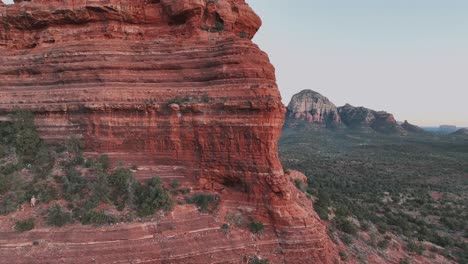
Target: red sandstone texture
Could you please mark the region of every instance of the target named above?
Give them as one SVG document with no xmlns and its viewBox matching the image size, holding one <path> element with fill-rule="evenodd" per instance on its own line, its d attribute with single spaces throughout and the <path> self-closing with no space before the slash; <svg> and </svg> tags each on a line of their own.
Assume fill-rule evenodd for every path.
<svg viewBox="0 0 468 264">
<path fill-rule="evenodd" d="M 103 228 L 72 226 L 60 229 L 40 228 L 24 234 L 17 234 L 8 230 L 7 218 L 0 219 L 0 259 L 6 263 L 246 263 L 248 257 L 256 255 L 269 259 L 271 263 L 333 263 L 337 255 L 324 227 L 305 195 L 296 189 L 284 172 L 278 158 L 277 143 L 286 113 L 275 80 L 274 69 L 265 53 L 250 41 L 261 25 L 261 21 L 243 0 L 219 0 L 214 3 L 199 0 L 33 0 L 0 7 L 0 116 L 4 117 L 15 108 L 33 110 L 41 134 L 48 140 L 61 140 L 72 135 L 79 136 L 85 141 L 88 154 L 108 153 L 114 161 L 138 165 L 137 177 L 142 180 L 157 174 L 166 181 L 176 180 L 195 191 L 217 192 L 222 199 L 216 217 L 199 213 L 193 205 L 178 205 L 170 215 L 160 217 L 157 222 L 124 224 Z M 227 237 L 219 228 L 228 214 L 240 214 L 266 223 L 265 233 L 255 237 L 247 229 L 235 228 Z"/>
</svg>

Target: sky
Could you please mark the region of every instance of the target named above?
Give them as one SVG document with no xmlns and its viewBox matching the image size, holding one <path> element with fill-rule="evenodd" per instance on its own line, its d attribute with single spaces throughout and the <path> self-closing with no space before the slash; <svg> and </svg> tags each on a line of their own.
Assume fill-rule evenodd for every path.
<svg viewBox="0 0 468 264">
<path fill-rule="evenodd" d="M 348 103 L 357 106 L 363 106 L 376 110 L 383 110 L 393 113 L 399 121 L 407 120 L 420 126 L 437 126 L 441 124 L 449 124 L 468 127 L 468 0 L 296 0 L 292 1 L 278 0 L 246 0 L 263 20 L 263 25 L 254 40 L 269 56 L 276 69 L 278 82 L 285 105 L 289 102 L 292 95 L 304 89 L 309 89 L 322 93 L 338 106 Z"/>
<path fill-rule="evenodd" d="M 276 73 L 284 104 L 288 103 L 292 95 L 304 89 L 309 89 L 322 93 L 338 106 L 348 103 L 357 106 L 363 106 L 376 110 L 383 110 L 393 113 L 399 121 L 407 120 L 420 126 L 437 126 L 443 124 L 450 124 L 468 127 L 468 1 L 464 0 L 298 0 L 291 1 L 276 0 L 246 0 L 263 20 L 263 25 L 254 40 L 269 56 L 276 69 Z"/>
</svg>

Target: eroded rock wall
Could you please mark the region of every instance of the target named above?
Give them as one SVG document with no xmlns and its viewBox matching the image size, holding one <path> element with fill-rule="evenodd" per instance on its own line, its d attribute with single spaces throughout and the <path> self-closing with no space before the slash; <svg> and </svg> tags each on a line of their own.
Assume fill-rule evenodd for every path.
<svg viewBox="0 0 468 264">
<path fill-rule="evenodd" d="M 308 203 L 284 174 L 278 158 L 277 144 L 285 114 L 272 66 L 266 54 L 250 41 L 262 23 L 243 0 L 202 1 L 198 0 L 171 1 L 127 0 L 33 0 L 0 7 L 0 115 L 5 116 L 16 108 L 33 110 L 41 135 L 50 141 L 63 139 L 73 135 L 83 138 L 88 154 L 108 153 L 112 160 L 138 166 L 137 177 L 142 180 L 158 174 L 166 181 L 177 180 L 193 190 L 217 191 L 221 198 L 219 219 L 197 213 L 189 206 L 178 206 L 172 214 L 162 218 L 161 223 L 173 221 L 178 231 L 164 233 L 146 224 L 124 225 L 96 230 L 77 226 L 62 230 L 38 230 L 22 235 L 7 232 L 2 234 L 6 239 L 0 241 L 0 258 L 11 263 L 57 263 L 61 261 L 68 263 L 127 263 L 130 259 L 135 263 L 244 263 L 246 256 L 264 255 L 274 263 L 332 263 L 336 254 L 322 224 Z M 245 230 L 234 231 L 230 239 L 221 234 L 218 226 L 223 223 L 222 215 L 235 211 L 263 221 L 268 227 L 261 238 L 254 238 Z M 41 240 L 41 246 L 30 250 L 32 240 Z"/>
</svg>

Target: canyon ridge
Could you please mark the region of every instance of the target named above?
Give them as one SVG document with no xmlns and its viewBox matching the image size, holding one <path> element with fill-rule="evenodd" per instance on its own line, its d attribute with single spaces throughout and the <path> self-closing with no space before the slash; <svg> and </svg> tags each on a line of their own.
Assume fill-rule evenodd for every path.
<svg viewBox="0 0 468 264">
<path fill-rule="evenodd" d="M 108 155 L 112 163 L 120 162 L 125 166 L 135 166 L 135 177 L 142 182 L 157 174 L 165 184 L 177 180 L 181 186 L 194 192 L 216 194 L 220 202 L 215 214 L 200 213 L 192 204 L 177 204 L 171 212 L 160 215 L 156 221 L 121 223 L 104 227 L 92 227 L 76 224 L 58 228 L 42 226 L 25 233 L 13 232 L 8 219 L 35 213 L 30 210 L 0 217 L 0 258 L 6 263 L 245 263 L 254 255 L 273 263 L 333 263 L 338 260 L 337 250 L 326 232 L 326 228 L 313 209 L 311 201 L 292 181 L 306 178 L 297 171 L 285 173 L 279 160 L 277 144 L 286 114 L 276 82 L 274 69 L 267 56 L 251 40 L 261 25 L 261 20 L 243 0 L 33 0 L 16 2 L 12 5 L 0 5 L 0 120 L 8 120 L 9 114 L 19 109 L 33 112 L 40 136 L 48 142 L 59 142 L 75 136 L 83 141 L 86 156 Z M 220 228 L 227 216 L 237 215 L 262 222 L 266 227 L 261 235 L 252 234 L 246 227 L 233 228 L 227 236 Z M 339 121 L 335 114 L 333 121 Z"/>
</svg>

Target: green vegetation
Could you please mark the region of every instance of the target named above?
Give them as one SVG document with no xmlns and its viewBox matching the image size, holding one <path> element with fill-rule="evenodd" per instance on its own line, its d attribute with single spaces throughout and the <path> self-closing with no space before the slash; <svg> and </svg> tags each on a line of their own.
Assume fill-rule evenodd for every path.
<svg viewBox="0 0 468 264">
<path fill-rule="evenodd" d="M 251 264 L 269 264 L 269 261 L 265 259 L 262 259 L 257 256 L 254 256 L 250 257 L 250 258 L 248 263 Z"/>
<path fill-rule="evenodd" d="M 146 183 L 137 182 L 131 170 L 122 167 L 110 168 L 109 156 L 103 155 L 96 158 L 85 158 L 83 151 L 83 144 L 78 138 L 72 137 L 64 142 L 58 142 L 48 145 L 39 138 L 34 124 L 33 114 L 23 111 L 18 111 L 11 116 L 11 122 L 0 122 L 0 214 L 8 214 L 18 210 L 34 196 L 37 198 L 37 203 L 49 203 L 53 201 L 66 200 L 68 204 L 65 208 L 57 204 L 49 208 L 45 216 L 47 225 L 60 227 L 76 221 L 86 225 L 94 225 L 98 226 L 112 224 L 118 221 L 127 221 L 135 216 L 148 217 L 155 214 L 159 210 L 169 211 L 173 208 L 174 202 L 169 191 L 163 187 L 160 178 L 155 177 Z M 16 226 L 17 231 L 27 230 L 32 222 L 18 222 Z M 122 212 L 114 216 L 108 212 L 117 209 Z M 175 189 L 180 185 L 175 182 L 170 185 Z M 105 211 L 98 209 L 103 207 L 111 209 Z M 202 198 L 200 207 L 205 208 Z M 59 175 L 51 175 L 52 170 Z"/>
<path fill-rule="evenodd" d="M 238 227 L 246 226 L 248 222 L 248 220 L 245 215 L 239 212 L 235 213 L 233 212 L 229 212 L 225 217 L 226 222 L 233 226 Z"/>
<path fill-rule="evenodd" d="M 192 204 L 196 204 L 200 212 L 213 212 L 217 209 L 218 201 L 217 197 L 215 195 L 211 194 L 206 194 L 200 193 L 186 198 L 187 203 Z"/>
<path fill-rule="evenodd" d="M 14 139 L 14 145 L 17 153 L 25 163 L 33 163 L 37 153 L 42 146 L 42 141 L 39 136 L 36 130 L 34 123 L 34 117 L 32 113 L 23 110 L 19 110 L 12 114 L 11 117 L 13 126 L 13 130 L 15 134 Z"/>
<path fill-rule="evenodd" d="M 303 181 L 299 179 L 294 179 L 294 181 L 293 181 L 296 187 L 297 188 L 301 191 L 303 191 L 304 193 L 305 189 L 305 185 Z"/>
<path fill-rule="evenodd" d="M 258 234 L 263 232 L 264 228 L 264 224 L 262 222 L 258 221 L 253 221 L 249 224 L 249 228 L 250 230 L 253 234 Z"/>
<path fill-rule="evenodd" d="M 410 262 L 408 258 L 403 258 L 405 259 L 401 259 L 399 263 L 402 264 L 410 264 Z"/>
<path fill-rule="evenodd" d="M 20 221 L 18 221 L 15 223 L 15 227 L 14 227 L 16 232 L 25 232 L 31 230 L 35 228 L 35 219 L 33 218 L 28 218 L 28 219 Z"/>
<path fill-rule="evenodd" d="M 72 218 L 70 213 L 64 210 L 64 208 L 57 204 L 48 209 L 47 216 L 47 224 L 50 226 L 62 227 L 72 222 Z"/>
<path fill-rule="evenodd" d="M 219 32 L 220 32 L 224 31 L 225 27 L 224 28 L 224 23 L 221 21 L 215 21 L 215 26 L 213 27 L 206 26 L 202 26 L 201 29 L 206 31 L 214 33 Z"/>
<path fill-rule="evenodd" d="M 419 135 L 395 136 L 345 130 L 330 131 L 305 129 L 299 126 L 294 129 L 285 129 L 279 143 L 281 159 L 285 168 L 294 169 L 304 172 L 310 178 L 306 192 L 315 197 L 314 208 L 323 220 L 330 220 L 337 231 L 352 236 L 356 236 L 358 222 L 362 231 L 366 231 L 375 226 L 381 235 L 389 232 L 406 241 L 417 241 L 416 246 L 410 243 L 407 248 L 419 254 L 422 249 L 417 246 L 424 241 L 433 243 L 444 248 L 448 258 L 463 263 L 468 263 L 467 244 L 464 237 L 468 232 L 468 139 L 439 135 Z M 389 247 L 389 241 L 375 240 L 375 245 L 381 248 Z"/>
<path fill-rule="evenodd" d="M 118 220 L 114 216 L 108 213 L 91 210 L 91 211 L 85 213 L 81 219 L 81 223 L 84 225 L 92 225 L 99 226 L 115 224 Z"/>
<path fill-rule="evenodd" d="M 239 37 L 245 39 L 249 39 L 249 37 L 247 33 L 243 31 L 241 31 L 239 35 Z"/>
<path fill-rule="evenodd" d="M 343 232 L 351 235 L 355 235 L 357 232 L 357 227 L 352 222 L 345 218 L 339 216 L 334 219 L 334 226 L 339 230 Z"/>
<path fill-rule="evenodd" d="M 230 228 L 229 224 L 224 223 L 220 228 L 225 234 L 229 233 Z"/>
<path fill-rule="evenodd" d="M 138 214 L 143 217 L 152 215 L 158 210 L 162 210 L 169 211 L 174 207 L 174 202 L 171 197 L 169 192 L 161 186 L 161 179 L 158 177 L 153 177 L 146 185 L 142 185 L 138 186 L 136 194 L 136 203 L 138 210 Z"/>
<path fill-rule="evenodd" d="M 346 253 L 342 251 L 340 251 L 339 254 L 341 260 L 343 261 L 347 261 L 348 259 L 348 257 Z"/>
</svg>

